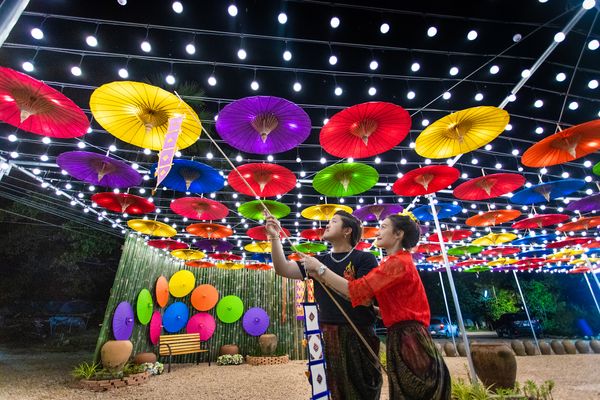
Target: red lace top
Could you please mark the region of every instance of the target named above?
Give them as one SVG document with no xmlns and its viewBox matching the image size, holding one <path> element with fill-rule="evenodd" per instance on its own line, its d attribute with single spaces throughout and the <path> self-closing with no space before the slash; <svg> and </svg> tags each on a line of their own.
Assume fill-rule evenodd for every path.
<svg viewBox="0 0 600 400">
<path fill-rule="evenodd" d="M 366 275 L 353 281 L 349 282 L 349 293 L 353 307 L 370 304 L 374 296 L 379 305 L 384 325 L 389 327 L 399 322 L 412 320 L 417 321 L 426 326 L 430 325 L 430 309 L 424 288 L 410 253 L 406 251 L 401 251 L 393 255 L 384 258 L 380 264 Z"/>
</svg>

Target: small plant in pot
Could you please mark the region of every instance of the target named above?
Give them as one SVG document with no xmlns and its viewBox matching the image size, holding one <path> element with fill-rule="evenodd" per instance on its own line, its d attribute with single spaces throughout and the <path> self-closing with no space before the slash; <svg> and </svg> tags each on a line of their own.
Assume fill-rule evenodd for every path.
<svg viewBox="0 0 600 400">
<path fill-rule="evenodd" d="M 217 365 L 239 365 L 243 363 L 244 359 L 242 355 L 240 354 L 226 354 L 219 356 L 217 359 Z"/>
</svg>

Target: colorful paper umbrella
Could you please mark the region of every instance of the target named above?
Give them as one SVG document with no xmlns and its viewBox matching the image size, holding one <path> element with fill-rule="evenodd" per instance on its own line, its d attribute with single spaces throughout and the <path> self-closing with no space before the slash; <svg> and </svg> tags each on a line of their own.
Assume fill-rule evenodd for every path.
<svg viewBox="0 0 600 400">
<path fill-rule="evenodd" d="M 264 241 L 260 242 L 255 242 L 245 245 L 244 248 L 246 251 L 260 253 L 270 253 L 271 251 L 271 243 L 267 241 Z"/>
<path fill-rule="evenodd" d="M 457 267 L 465 267 L 475 265 L 481 265 L 486 263 L 486 261 L 485 260 L 477 259 L 468 259 L 463 261 L 455 263 L 454 266 Z"/>
<path fill-rule="evenodd" d="M 443 219 L 451 217 L 459 213 L 462 209 L 460 205 L 455 205 L 451 203 L 443 203 L 441 202 L 435 205 L 437 214 L 439 219 Z M 429 205 L 425 205 L 415 208 L 413 211 L 413 215 L 420 221 L 430 221 L 434 219 L 431 213 L 431 209 Z"/>
<path fill-rule="evenodd" d="M 595 239 L 587 237 L 571 237 L 573 238 L 569 238 L 559 241 L 546 244 L 547 249 L 548 248 L 555 249 L 563 248 L 569 246 L 573 246 L 582 244 L 587 243 Z"/>
<path fill-rule="evenodd" d="M 570 257 L 572 257 L 583 254 L 585 250 L 581 249 L 564 249 L 555 253 L 547 256 L 547 258 L 556 259 L 567 258 L 569 262 L 570 261 Z M 581 244 L 577 242 L 576 242 L 575 244 Z M 583 239 L 581 238 L 575 238 L 578 239 Z"/>
<path fill-rule="evenodd" d="M 509 242 L 517 238 L 517 235 L 510 233 L 490 233 L 486 235 L 476 239 L 471 242 L 473 244 L 479 246 L 493 246 Z"/>
<path fill-rule="evenodd" d="M 284 167 L 277 164 L 263 163 L 253 163 L 239 166 L 228 175 L 228 181 L 230 186 L 238 192 L 248 196 L 271 197 L 285 194 L 294 188 L 296 184 L 296 177 L 292 171 Z M 248 187 L 244 180 L 249 184 L 252 190 Z"/>
<path fill-rule="evenodd" d="M 487 262 L 487 265 L 493 267 L 509 265 L 513 264 L 519 261 L 517 260 L 519 259 L 511 258 L 498 258 L 498 259 L 491 261 Z"/>
<path fill-rule="evenodd" d="M 454 256 L 461 256 L 480 253 L 482 250 L 483 252 L 483 247 L 481 246 L 466 245 L 464 246 L 459 246 L 448 249 L 447 254 Z"/>
<path fill-rule="evenodd" d="M 161 275 L 157 280 L 155 287 L 155 291 L 156 301 L 159 307 L 163 308 L 168 303 L 169 295 L 169 284 L 166 278 Z"/>
<path fill-rule="evenodd" d="M 297 253 L 293 253 L 289 255 L 288 254 L 288 259 L 292 261 L 300 261 L 304 258 L 299 254 Z M 314 254 L 309 253 L 305 255 L 308 256 L 313 256 Z"/>
<path fill-rule="evenodd" d="M 470 230 L 464 229 L 458 229 L 454 230 L 447 230 L 441 232 L 444 242 L 449 242 L 447 241 L 453 242 L 461 240 L 469 237 L 474 233 Z M 428 241 L 436 243 L 440 241 L 437 233 L 433 233 L 428 237 Z"/>
<path fill-rule="evenodd" d="M 518 247 L 495 247 L 497 248 L 493 248 L 487 249 L 481 252 L 480 255 L 487 256 L 504 256 L 518 253 L 522 250 Z"/>
<path fill-rule="evenodd" d="M 217 133 L 231 146 L 242 151 L 255 154 L 273 154 L 287 151 L 296 147 L 310 136 L 311 124 L 309 116 L 297 105 L 285 99 L 271 96 L 253 96 L 240 99 L 229 104 L 221 110 L 216 125 Z"/>
<path fill-rule="evenodd" d="M 540 235 L 528 236 L 512 241 L 511 244 L 516 246 L 532 244 L 544 244 L 556 239 L 557 235 L 555 234 L 547 234 L 545 235 Z"/>
<path fill-rule="evenodd" d="M 217 303 L 219 296 L 217 289 L 213 286 L 209 284 L 202 284 L 194 289 L 191 295 L 191 303 L 194 308 L 199 311 L 207 311 L 213 308 Z"/>
<path fill-rule="evenodd" d="M 325 228 L 315 228 L 311 229 L 307 229 L 300 232 L 300 236 L 305 239 L 310 240 L 315 240 L 319 241 L 322 240 L 322 237 L 325 231 Z"/>
<path fill-rule="evenodd" d="M 576 201 L 570 202 L 566 207 L 567 210 L 572 211 L 578 211 L 581 213 L 585 213 L 600 210 L 600 193 L 592 195 L 583 198 Z"/>
<path fill-rule="evenodd" d="M 363 251 L 369 249 L 373 246 L 373 244 L 365 241 L 358 243 L 355 248 L 358 250 Z"/>
<path fill-rule="evenodd" d="M 583 180 L 575 179 L 564 179 L 562 180 L 556 181 L 534 185 L 528 188 L 522 190 L 516 193 L 512 196 L 511 201 L 516 204 L 533 204 L 543 202 L 545 202 L 566 196 L 582 188 L 587 183 Z"/>
<path fill-rule="evenodd" d="M 563 214 L 538 214 L 531 217 L 523 219 L 513 223 L 511 227 L 514 229 L 540 229 L 543 227 L 552 225 L 560 223 L 566 221 L 570 216 Z"/>
<path fill-rule="evenodd" d="M 585 248 L 591 249 L 595 249 L 600 248 L 600 241 L 595 240 L 589 243 L 582 244 L 581 246 Z"/>
<path fill-rule="evenodd" d="M 548 248 L 544 248 L 542 249 L 538 249 L 526 251 L 523 251 L 519 253 L 519 257 L 527 258 L 532 257 L 540 257 L 548 255 L 553 253 L 553 250 Z"/>
<path fill-rule="evenodd" d="M 158 239 L 156 240 L 151 240 L 147 242 L 149 246 L 170 251 L 178 249 L 184 249 L 188 248 L 188 245 L 182 242 L 170 239 Z"/>
<path fill-rule="evenodd" d="M 225 180 L 223 176 L 221 176 L 217 170 L 205 164 L 199 162 L 187 160 L 175 159 L 172 164 L 171 170 L 161 183 L 165 187 L 180 192 L 203 193 L 215 192 L 223 188 Z M 154 164 L 151 169 L 151 176 L 154 176 L 157 164 Z"/>
<path fill-rule="evenodd" d="M 593 167 L 592 172 L 596 175 L 600 176 L 600 162 L 596 163 Z"/>
<path fill-rule="evenodd" d="M 378 181 L 379 175 L 374 168 L 365 164 L 352 162 L 353 163 L 340 163 L 332 165 L 323 169 L 316 174 L 313 179 L 313 186 L 316 191 L 327 196 L 336 197 L 346 197 L 362 193 L 372 188 Z"/>
<path fill-rule="evenodd" d="M 245 268 L 247 269 L 254 270 L 260 270 L 264 271 L 273 269 L 272 268 L 271 265 L 264 263 L 248 263 L 250 264 L 246 264 Z"/>
<path fill-rule="evenodd" d="M 158 87 L 139 82 L 127 81 L 118 81 L 102 85 L 93 92 L 90 98 L 90 108 L 95 119 L 105 130 L 121 140 L 139 147 L 154 150 L 162 150 L 168 128 L 168 118 L 184 115 L 181 131 L 177 140 L 177 149 L 181 150 L 190 146 L 196 142 L 201 132 L 201 125 L 197 115 L 192 108 L 175 95 Z"/>
<path fill-rule="evenodd" d="M 194 268 L 210 268 L 215 267 L 215 264 L 211 262 L 205 261 L 195 260 L 191 260 L 193 261 L 186 261 L 184 264 L 187 266 Z"/>
<path fill-rule="evenodd" d="M 441 248 L 439 244 L 421 243 L 416 247 L 415 252 L 418 253 L 431 253 L 441 251 Z"/>
<path fill-rule="evenodd" d="M 153 309 L 153 302 L 151 292 L 147 289 L 142 289 L 139 293 L 137 299 L 136 307 L 137 315 L 139 322 L 143 325 L 147 325 L 150 321 L 152 315 Z"/>
<path fill-rule="evenodd" d="M 595 152 L 600 149 L 600 120 L 596 120 L 574 126 L 551 135 L 536 143 L 524 152 L 521 161 L 525 166 L 538 168 L 561 164 L 580 158 Z"/>
<path fill-rule="evenodd" d="M 69 99 L 61 93 L 47 85 L 27 75 L 5 67 L 0 67 L 0 120 L 16 127 L 22 130 L 49 137 L 58 138 L 73 138 L 85 135 L 89 126 L 89 122 L 83 111 Z"/>
<path fill-rule="evenodd" d="M 150 341 L 154 346 L 158 343 L 162 328 L 162 317 L 159 311 L 154 311 L 151 318 L 150 325 Z"/>
<path fill-rule="evenodd" d="M 216 253 L 214 254 L 209 254 L 209 258 L 216 259 L 214 260 L 233 261 L 238 261 L 242 259 L 243 258 L 239 255 L 228 253 Z"/>
<path fill-rule="evenodd" d="M 249 335 L 254 336 L 259 336 L 265 333 L 269 326 L 270 321 L 269 317 L 267 313 L 264 309 L 258 307 L 254 307 L 247 310 L 242 320 L 242 325 L 244 329 Z"/>
<path fill-rule="evenodd" d="M 436 256 L 431 256 L 426 258 L 426 261 L 432 263 L 440 263 L 444 262 L 443 256 L 442 255 L 438 255 Z M 458 260 L 458 257 L 452 256 L 448 256 L 448 261 L 451 263 Z"/>
<path fill-rule="evenodd" d="M 111 211 L 120 213 L 137 214 L 144 214 L 154 212 L 155 208 L 156 208 L 154 204 L 146 199 L 138 196 L 124 193 L 104 192 L 95 194 L 91 198 L 92 202 Z"/>
<path fill-rule="evenodd" d="M 491 269 L 491 268 L 487 266 L 474 266 L 463 270 L 463 272 L 476 273 L 484 272 L 492 270 Z"/>
<path fill-rule="evenodd" d="M 212 336 L 216 328 L 216 323 L 214 317 L 208 313 L 202 312 L 192 316 L 187 323 L 186 330 L 188 334 L 198 333 L 201 341 L 205 341 L 209 340 Z"/>
<path fill-rule="evenodd" d="M 410 130 L 411 120 L 408 112 L 401 107 L 391 103 L 381 102 L 367 102 L 347 108 L 331 117 L 327 124 L 320 131 L 320 144 L 326 152 L 340 158 L 354 158 L 359 159 L 373 156 L 386 152 L 399 144 L 406 136 Z"/>
<path fill-rule="evenodd" d="M 456 168 L 444 165 L 433 165 L 415 169 L 406 173 L 394 183 L 392 190 L 397 194 L 403 196 L 418 196 L 436 192 L 453 184 L 460 177 L 460 171 Z"/>
<path fill-rule="evenodd" d="M 568 274 L 580 274 L 587 273 L 591 271 L 588 267 L 576 267 L 566 273 Z"/>
<path fill-rule="evenodd" d="M 134 312 L 132 307 L 130 303 L 124 301 L 124 302 L 119 303 L 114 312 L 112 323 L 113 334 L 116 340 L 127 340 L 130 338 L 133 331 L 134 323 Z"/>
<path fill-rule="evenodd" d="M 361 239 L 370 239 L 375 237 L 379 231 L 379 228 L 373 227 L 363 227 L 363 229 Z"/>
<path fill-rule="evenodd" d="M 256 253 L 251 255 L 250 255 L 249 259 L 252 260 L 256 261 L 260 263 L 270 263 L 272 262 L 272 258 L 270 254 L 266 253 Z"/>
<path fill-rule="evenodd" d="M 304 218 L 312 220 L 322 220 L 327 221 L 331 220 L 337 211 L 345 211 L 352 214 L 352 208 L 344 205 L 336 204 L 318 204 L 320 205 L 311 206 L 306 208 L 302 210 L 301 214 Z"/>
<path fill-rule="evenodd" d="M 169 237 L 175 236 L 177 233 L 176 229 L 167 224 L 158 221 L 139 219 L 132 219 L 127 222 L 127 225 L 132 229 L 139 232 L 150 236 Z"/>
<path fill-rule="evenodd" d="M 470 217 L 466 220 L 466 224 L 469 226 L 481 227 L 494 226 L 511 221 L 517 218 L 521 215 L 521 211 L 509 209 L 505 210 L 498 210 L 490 211 Z"/>
<path fill-rule="evenodd" d="M 600 226 L 600 217 L 582 217 L 575 221 L 567 223 L 556 229 L 562 232 L 586 230 L 594 228 Z"/>
<path fill-rule="evenodd" d="M 292 245 L 291 247 L 292 251 L 305 254 L 310 253 L 316 253 L 327 250 L 327 245 L 323 244 L 324 243 L 306 242 L 308 243 L 304 243 L 296 245 Z"/>
<path fill-rule="evenodd" d="M 203 259 L 206 255 L 202 251 L 190 249 L 177 249 L 179 250 L 175 250 L 171 251 L 171 255 L 176 258 L 186 261 L 198 260 Z"/>
<path fill-rule="evenodd" d="M 546 259 L 537 257 L 539 258 L 531 257 L 533 258 L 528 258 L 519 260 L 518 262 L 513 264 L 515 266 L 519 268 L 535 268 L 541 266 L 546 263 Z"/>
<path fill-rule="evenodd" d="M 175 213 L 188 218 L 200 220 L 219 220 L 226 217 L 230 210 L 220 202 L 199 197 L 184 197 L 171 202 L 170 207 Z"/>
<path fill-rule="evenodd" d="M 189 311 L 187 305 L 181 302 L 176 302 L 167 307 L 162 318 L 163 326 L 165 330 L 170 333 L 175 333 L 179 331 L 185 327 L 189 317 Z"/>
<path fill-rule="evenodd" d="M 189 271 L 185 270 L 180 270 L 171 277 L 169 281 L 169 290 L 172 296 L 177 297 L 183 297 L 191 292 L 195 285 L 195 277 L 193 273 Z"/>
<path fill-rule="evenodd" d="M 448 158 L 467 153 L 481 147 L 490 142 L 503 132 L 509 121 L 509 114 L 500 108 L 487 106 L 481 106 L 466 109 L 448 115 L 434 122 L 421 132 L 416 141 L 415 151 L 422 157 L 435 159 Z"/>
<path fill-rule="evenodd" d="M 238 297 L 234 295 L 224 296 L 218 303 L 217 306 L 217 315 L 220 320 L 225 323 L 232 323 L 240 319 L 243 313 L 244 306 L 242 300 Z"/>
<path fill-rule="evenodd" d="M 94 185 L 116 188 L 121 188 L 135 186 L 139 185 L 142 181 L 142 176 L 134 169 L 124 162 L 114 159 L 104 155 L 90 152 L 80 151 L 71 151 L 62 153 L 58 156 L 56 161 L 59 167 L 66 171 L 75 178 Z"/>
<path fill-rule="evenodd" d="M 256 220 L 262 220 L 266 219 L 265 211 L 264 207 L 266 207 L 271 215 L 278 219 L 283 218 L 290 214 L 291 210 L 288 206 L 283 203 L 271 200 L 252 200 L 254 201 L 246 202 L 238 207 L 238 212 L 246 218 Z"/>
<path fill-rule="evenodd" d="M 352 214 L 363 221 L 380 221 L 384 220 L 387 216 L 399 213 L 403 211 L 403 207 L 399 204 L 395 203 L 391 203 L 387 204 L 375 204 L 364 206 L 359 209 L 356 209 Z"/>
<path fill-rule="evenodd" d="M 244 264 L 243 263 L 239 263 L 228 261 L 224 262 L 223 262 L 216 264 L 216 267 L 220 269 L 229 270 L 239 270 L 244 268 Z"/>
<path fill-rule="evenodd" d="M 186 231 L 191 234 L 201 237 L 211 239 L 222 239 L 230 236 L 233 234 L 233 230 L 225 226 L 217 224 L 205 223 L 196 223 L 190 225 L 186 227 Z"/>
<path fill-rule="evenodd" d="M 226 252 L 231 250 L 234 246 L 230 243 L 226 241 L 218 239 L 204 239 L 193 243 L 193 246 L 205 251 L 210 252 Z"/>
<path fill-rule="evenodd" d="M 263 226 L 257 226 L 247 230 L 247 234 L 252 240 L 267 241 L 268 239 L 266 228 Z M 280 228 L 283 230 L 279 232 L 279 238 L 289 237 L 291 234 L 289 230 L 285 228 Z"/>
<path fill-rule="evenodd" d="M 512 173 L 500 173 L 496 174 L 487 175 L 472 179 L 461 184 L 454 189 L 453 193 L 456 198 L 466 200 L 482 200 L 494 198 L 513 191 L 524 185 L 526 180 L 523 175 Z"/>
</svg>

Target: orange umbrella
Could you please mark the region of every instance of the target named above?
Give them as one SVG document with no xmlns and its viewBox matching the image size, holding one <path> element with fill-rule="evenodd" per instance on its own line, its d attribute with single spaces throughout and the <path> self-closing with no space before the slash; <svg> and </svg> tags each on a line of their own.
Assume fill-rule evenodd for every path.
<svg viewBox="0 0 600 400">
<path fill-rule="evenodd" d="M 596 120 L 580 124 L 558 132 L 536 143 L 527 150 L 526 150 L 521 159 L 523 165 L 538 168 L 561 164 L 580 158 L 595 152 L 600 149 L 600 120 Z"/>
<path fill-rule="evenodd" d="M 379 228 L 373 227 L 363 227 L 362 239 L 368 239 L 372 238 L 376 236 L 379 230 Z"/>
<path fill-rule="evenodd" d="M 161 275 L 157 280 L 155 287 L 155 291 L 156 299 L 157 303 L 161 308 L 166 306 L 169 298 L 169 286 L 166 277 Z"/>
<path fill-rule="evenodd" d="M 495 211 L 490 211 L 477 215 L 471 217 L 466 220 L 466 224 L 469 226 L 482 227 L 493 226 L 507 222 L 508 222 L 517 218 L 521 215 L 521 212 L 517 210 L 493 210 Z"/>
<path fill-rule="evenodd" d="M 250 263 L 246 265 L 246 269 L 255 270 L 269 270 L 273 268 L 268 264 L 262 263 L 261 263 Z"/>
<path fill-rule="evenodd" d="M 213 308 L 217 303 L 219 296 L 217 289 L 213 286 L 209 284 L 202 284 L 194 289 L 191 295 L 191 303 L 194 308 L 199 311 L 207 311 Z"/>
<path fill-rule="evenodd" d="M 294 261 L 300 261 L 302 260 L 302 256 L 299 256 L 301 255 L 297 253 L 293 253 L 288 256 L 288 258 L 289 260 Z M 315 254 L 310 253 L 307 253 L 306 256 L 312 256 Z"/>
<path fill-rule="evenodd" d="M 215 264 L 211 262 L 205 261 L 196 260 L 192 260 L 190 261 L 186 261 L 184 265 L 195 268 L 210 268 L 215 266 Z"/>
<path fill-rule="evenodd" d="M 436 263 L 441 263 L 444 261 L 442 255 L 437 255 L 435 256 L 431 256 L 427 258 L 426 259 L 427 262 Z M 447 256 L 449 262 L 453 262 L 459 259 L 457 258 L 459 257 L 452 256 Z"/>
<path fill-rule="evenodd" d="M 417 253 L 431 253 L 439 251 L 441 251 L 441 248 L 439 244 L 432 244 L 424 243 L 418 245 L 415 251 Z"/>
<path fill-rule="evenodd" d="M 196 223 L 189 225 L 185 230 L 191 234 L 205 238 L 220 239 L 228 237 L 233 234 L 233 230 L 225 226 L 219 224 L 205 223 Z"/>
<path fill-rule="evenodd" d="M 600 217 L 584 217 L 572 222 L 567 223 L 557 229 L 559 231 L 564 232 L 573 231 L 586 230 L 600 226 Z"/>
</svg>

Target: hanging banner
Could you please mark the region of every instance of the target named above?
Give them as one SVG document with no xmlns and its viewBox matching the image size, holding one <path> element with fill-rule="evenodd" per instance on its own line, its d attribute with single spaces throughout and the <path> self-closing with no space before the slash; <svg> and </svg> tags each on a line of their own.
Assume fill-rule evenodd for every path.
<svg viewBox="0 0 600 400">
<path fill-rule="evenodd" d="M 176 147 L 178 137 L 182 129 L 182 123 L 185 115 L 178 116 L 169 118 L 167 131 L 162 148 L 159 154 L 159 158 L 158 165 L 155 172 L 155 176 L 157 179 L 155 190 L 166 176 L 167 176 L 172 166 L 172 161 L 177 150 Z"/>
<path fill-rule="evenodd" d="M 299 321 L 304 318 L 304 309 L 303 304 L 305 300 L 305 282 L 301 280 L 296 280 L 295 287 L 295 303 L 296 317 Z"/>
</svg>

